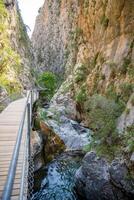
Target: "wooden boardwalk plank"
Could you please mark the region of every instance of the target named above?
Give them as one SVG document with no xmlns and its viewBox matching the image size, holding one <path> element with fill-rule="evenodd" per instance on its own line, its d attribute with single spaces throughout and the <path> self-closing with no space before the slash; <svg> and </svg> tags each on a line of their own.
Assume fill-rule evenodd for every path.
<svg viewBox="0 0 134 200">
<path fill-rule="evenodd" d="M 24 98 L 11 103 L 0 115 L 0 198 L 1 200 L 3 190 L 6 182 L 9 168 L 12 157 L 13 152 L 17 137 L 19 127 L 23 114 L 24 109 L 25 107 L 26 99 Z M 12 194 L 11 199 L 14 200 L 19 198 L 20 188 L 21 178 L 22 174 L 22 170 L 24 154 L 24 139 L 25 137 L 23 136 L 22 141 L 20 148 L 20 152 L 18 162 L 17 167 L 14 184 Z M 26 128 L 24 127 L 23 135 L 25 135 L 26 135 Z"/>
</svg>

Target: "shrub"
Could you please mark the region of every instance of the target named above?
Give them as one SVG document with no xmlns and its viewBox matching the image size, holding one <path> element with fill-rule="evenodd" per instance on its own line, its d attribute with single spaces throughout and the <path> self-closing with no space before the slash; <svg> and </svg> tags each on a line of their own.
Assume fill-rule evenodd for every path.
<svg viewBox="0 0 134 200">
<path fill-rule="evenodd" d="M 89 0 L 84 0 L 84 8 L 90 7 L 89 6 Z"/>
<path fill-rule="evenodd" d="M 102 74 L 101 77 L 102 80 L 105 80 L 106 76 L 105 78 L 105 74 Z"/>
<path fill-rule="evenodd" d="M 116 129 L 116 123 L 117 119 L 121 114 L 124 108 L 122 107 L 117 103 L 113 100 L 110 100 L 103 96 L 97 94 L 90 97 L 90 98 L 85 104 L 85 109 L 87 113 L 88 123 L 89 121 L 89 126 L 94 132 L 93 139 L 89 147 L 96 150 L 98 154 L 104 154 L 112 157 L 113 158 L 117 150 L 117 146 L 120 140 Z"/>
<path fill-rule="evenodd" d="M 37 85 L 43 89 L 44 91 L 42 92 L 42 96 L 46 97 L 49 101 L 50 100 L 54 94 L 56 87 L 56 79 L 55 75 L 51 72 L 46 72 L 42 73 L 38 78 L 37 81 Z"/>
<path fill-rule="evenodd" d="M 109 23 L 109 19 L 105 16 L 105 13 L 101 18 L 100 23 L 106 28 L 107 28 Z"/>
<path fill-rule="evenodd" d="M 125 83 L 120 84 L 119 88 L 120 90 L 120 94 L 122 99 L 126 104 L 127 102 L 128 101 L 130 96 L 133 92 L 134 86 L 134 84 L 128 83 L 127 82 Z"/>
<path fill-rule="evenodd" d="M 124 134 L 123 143 L 124 147 L 126 147 L 127 152 L 130 153 L 134 152 L 134 125 L 133 125 L 129 127 L 128 127 L 125 132 Z"/>
<path fill-rule="evenodd" d="M 78 92 L 76 94 L 75 99 L 77 103 L 82 103 L 82 104 L 86 101 L 87 97 L 86 91 L 85 87 L 81 87 L 79 91 L 78 89 Z"/>
<path fill-rule="evenodd" d="M 107 98 L 115 100 L 115 102 L 118 102 L 119 101 L 119 97 L 117 93 L 116 94 L 116 90 L 113 84 L 110 84 L 107 89 L 106 92 L 106 96 Z"/>
<path fill-rule="evenodd" d="M 131 65 L 131 60 L 128 58 L 124 58 L 123 64 L 120 70 L 122 74 L 126 74 L 128 70 L 130 63 Z"/>
<path fill-rule="evenodd" d="M 125 112 L 126 112 L 126 115 L 129 115 L 130 111 L 130 109 L 128 107 Z"/>
<path fill-rule="evenodd" d="M 106 140 L 108 136 L 112 136 L 110 135 L 115 131 L 116 125 L 116 121 L 117 117 L 119 117 L 122 111 L 122 107 L 116 103 L 114 102 L 116 101 L 105 99 L 107 98 L 97 94 L 93 96 L 89 99 L 89 100 L 85 105 L 85 109 L 87 110 L 89 122 L 89 127 L 93 129 L 96 133 L 97 132 L 96 136 L 99 140 L 100 139 Z"/>
<path fill-rule="evenodd" d="M 131 103 L 133 107 L 134 105 L 134 95 L 131 100 Z"/>
<path fill-rule="evenodd" d="M 85 80 L 87 76 L 87 72 L 88 70 L 86 64 L 81 64 L 81 66 L 80 64 L 76 70 L 74 76 L 75 74 L 75 82 L 77 83 L 81 81 L 84 81 Z"/>
</svg>

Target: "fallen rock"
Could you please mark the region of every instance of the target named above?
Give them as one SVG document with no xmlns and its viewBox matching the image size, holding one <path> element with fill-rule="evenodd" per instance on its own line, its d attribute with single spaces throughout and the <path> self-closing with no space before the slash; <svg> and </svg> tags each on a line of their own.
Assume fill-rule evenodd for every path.
<svg viewBox="0 0 134 200">
<path fill-rule="evenodd" d="M 129 171 L 125 163 L 118 160 L 114 160 L 110 166 L 109 169 L 110 179 L 112 184 L 114 185 L 113 190 L 116 194 L 119 200 L 120 199 L 133 199 L 134 197 L 134 179 L 129 172 Z"/>
<path fill-rule="evenodd" d="M 40 123 L 41 131 L 42 134 L 44 139 L 44 153 L 45 163 L 47 163 L 51 161 L 55 156 L 65 150 L 66 147 L 63 141 L 45 122 L 41 121 Z"/>
<path fill-rule="evenodd" d="M 95 152 L 90 152 L 85 155 L 85 156 L 83 160 L 82 165 L 78 170 L 76 173 L 75 178 L 75 189 L 79 197 L 85 200 L 130 200 L 134 198 L 134 180 L 133 178 L 129 176 L 129 171 L 126 166 L 125 163 L 122 163 L 118 160 L 113 161 L 111 165 L 109 166 L 108 162 L 105 160 L 101 158 L 97 157 Z"/>
<path fill-rule="evenodd" d="M 103 199 L 103 200 L 107 199 L 108 200 L 112 200 L 114 199 L 114 195 L 112 189 L 112 187 L 110 183 L 110 179 L 108 170 L 109 166 L 107 162 L 103 159 L 98 158 L 95 153 L 96 152 L 89 152 L 91 153 L 87 153 L 83 160 L 82 165 L 76 173 L 75 177 L 76 179 L 76 190 L 79 196 L 84 199 L 91 200 L 98 200 Z"/>
</svg>

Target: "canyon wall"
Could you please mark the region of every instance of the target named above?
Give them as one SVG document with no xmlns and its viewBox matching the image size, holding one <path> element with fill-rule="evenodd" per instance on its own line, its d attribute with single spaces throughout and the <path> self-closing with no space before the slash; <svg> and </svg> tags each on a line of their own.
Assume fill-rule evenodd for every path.
<svg viewBox="0 0 134 200">
<path fill-rule="evenodd" d="M 33 85 L 33 79 L 31 75 L 32 68 L 34 67 L 33 56 L 31 45 L 29 38 L 27 34 L 26 26 L 25 26 L 21 17 L 20 11 L 18 6 L 17 1 L 11 0 L 0 0 L 0 74 L 1 72 L 0 81 L 1 92 L 0 99 L 4 98 L 3 94 L 4 92 L 7 96 L 12 95 L 13 95 L 15 99 L 17 96 L 22 94 L 24 89 L 29 88 Z"/>
<path fill-rule="evenodd" d="M 132 142 L 128 141 L 133 134 L 134 120 L 134 50 L 133 46 L 134 42 L 134 11 L 134 0 L 128 0 L 64 0 L 60 1 L 56 0 L 52 1 L 46 0 L 42 8 L 39 9 L 39 14 L 36 20 L 35 28 L 32 37 L 32 41 L 35 52 L 36 66 L 42 71 L 52 71 L 65 80 L 52 100 L 53 107 L 60 110 L 64 107 L 68 116 L 78 121 L 84 126 L 88 127 L 94 131 L 95 141 L 98 141 L 98 144 L 103 144 L 101 147 L 107 146 L 106 149 L 102 148 L 105 152 L 108 146 L 108 152 L 112 151 L 117 152 L 115 150 L 118 145 L 124 149 L 131 145 L 131 149 L 129 152 L 133 151 Z M 122 141 L 122 136 L 118 133 L 125 133 L 127 139 Z"/>
</svg>

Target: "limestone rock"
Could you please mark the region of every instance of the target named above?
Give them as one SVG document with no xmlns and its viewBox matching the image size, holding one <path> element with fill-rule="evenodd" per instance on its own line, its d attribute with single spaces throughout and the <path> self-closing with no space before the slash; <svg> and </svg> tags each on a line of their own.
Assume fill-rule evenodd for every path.
<svg viewBox="0 0 134 200">
<path fill-rule="evenodd" d="M 86 154 L 85 158 L 84 156 L 82 167 L 76 172 L 76 177 L 75 175 L 76 181 L 76 188 L 77 192 L 83 199 L 92 200 L 97 199 L 95 200 L 103 199 L 107 199 L 114 200 L 114 196 L 111 185 L 110 184 L 110 179 L 109 175 L 108 170 L 109 165 L 108 164 L 105 160 L 97 158 L 96 154 L 93 152 Z"/>
<path fill-rule="evenodd" d="M 134 124 L 134 106 L 132 102 L 132 99 L 134 99 L 134 94 L 132 94 L 126 106 L 126 109 L 119 118 L 117 124 L 117 128 L 120 133 L 121 133 L 128 127 Z M 126 111 L 127 109 L 129 112 L 128 114 Z"/>
<path fill-rule="evenodd" d="M 37 131 L 32 131 L 31 136 L 31 143 L 32 153 L 34 160 L 34 171 L 38 171 L 44 164 L 43 153 L 42 155 L 43 147 L 43 139 L 41 133 L 35 132 Z"/>
<path fill-rule="evenodd" d="M 48 126 L 50 125 L 48 125 L 42 121 L 41 121 L 40 125 L 41 129 L 41 132 L 44 138 L 44 148 L 43 152 L 44 152 L 45 163 L 50 162 L 56 155 L 64 150 L 65 150 L 65 145 L 62 139 L 60 139 L 60 137 Z"/>
<path fill-rule="evenodd" d="M 76 181 L 76 185 L 75 188 L 79 196 L 86 200 L 94 200 L 94 199 L 98 200 L 102 199 L 109 200 L 130 200 L 134 198 L 134 189 L 133 187 L 134 181 L 133 177 L 129 177 L 129 171 L 124 162 L 122 162 L 118 160 L 114 160 L 111 165 L 105 160 L 96 156 L 95 152 L 90 152 L 85 155 L 85 156 L 83 160 L 82 165 L 76 173 L 75 177 Z"/>
<path fill-rule="evenodd" d="M 130 158 L 130 160 L 133 164 L 134 162 L 134 152 L 133 152 Z"/>
</svg>

